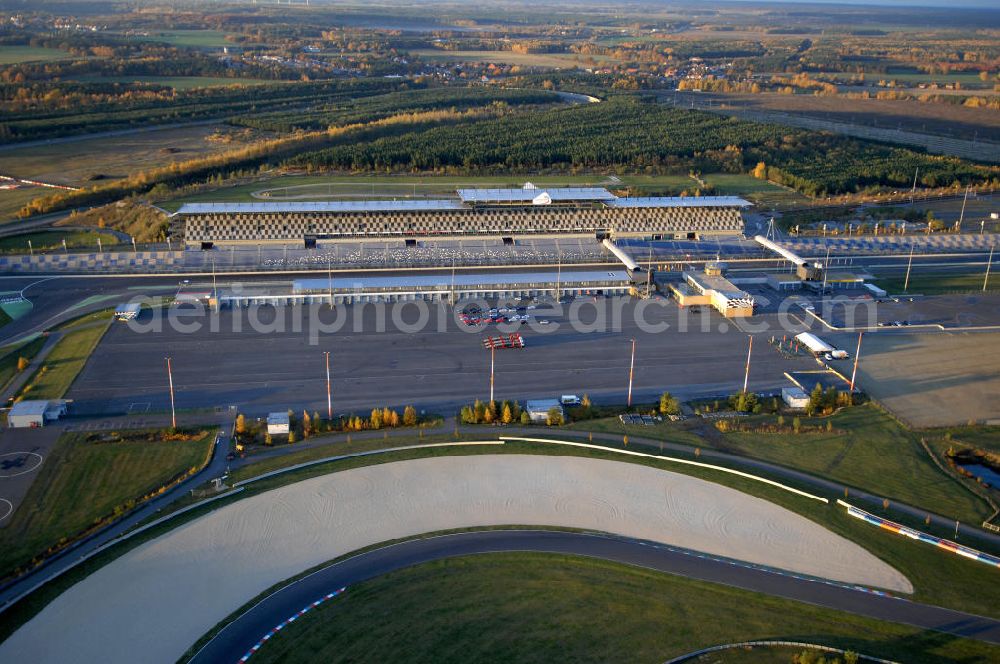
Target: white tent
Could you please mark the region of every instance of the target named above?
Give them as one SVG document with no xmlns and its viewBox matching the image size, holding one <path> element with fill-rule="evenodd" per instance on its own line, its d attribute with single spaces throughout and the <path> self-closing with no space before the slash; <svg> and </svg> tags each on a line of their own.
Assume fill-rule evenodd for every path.
<svg viewBox="0 0 1000 664">
<path fill-rule="evenodd" d="M 811 352 L 817 355 L 831 352 L 835 349 L 818 337 L 808 332 L 797 334 L 795 338 L 802 344 L 806 346 Z"/>
</svg>

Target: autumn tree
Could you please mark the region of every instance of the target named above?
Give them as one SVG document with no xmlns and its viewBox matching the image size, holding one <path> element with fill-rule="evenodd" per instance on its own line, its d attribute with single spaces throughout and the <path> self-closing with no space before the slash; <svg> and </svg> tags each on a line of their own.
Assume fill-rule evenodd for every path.
<svg viewBox="0 0 1000 664">
<path fill-rule="evenodd" d="M 680 408 L 679 403 L 676 398 L 672 396 L 669 392 L 665 392 L 660 396 L 659 406 L 659 410 L 662 415 L 670 415 L 680 413 Z"/>
<path fill-rule="evenodd" d="M 475 424 L 475 413 L 473 408 L 469 406 L 465 406 L 461 409 L 460 416 L 461 422 L 465 424 Z"/>
<path fill-rule="evenodd" d="M 411 405 L 405 407 L 403 415 L 403 424 L 406 426 L 413 426 L 417 424 L 417 414 L 415 408 Z"/>
<path fill-rule="evenodd" d="M 564 422 L 564 417 L 562 409 L 557 406 L 554 406 L 547 411 L 546 423 L 551 426 L 561 426 Z"/>
</svg>

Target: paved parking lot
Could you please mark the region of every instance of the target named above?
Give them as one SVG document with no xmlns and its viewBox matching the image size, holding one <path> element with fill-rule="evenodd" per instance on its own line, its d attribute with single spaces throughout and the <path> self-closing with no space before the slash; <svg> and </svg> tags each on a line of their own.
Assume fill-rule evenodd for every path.
<svg viewBox="0 0 1000 664">
<path fill-rule="evenodd" d="M 193 314 L 185 322 L 204 328 L 187 334 L 166 326 L 164 331 L 141 333 L 122 323 L 111 327 L 69 392 L 76 413 L 125 413 L 136 403 L 148 404 L 151 412 L 169 409 L 165 357 L 171 356 L 178 409 L 236 406 L 254 415 L 287 408 L 326 411 L 325 350 L 331 353 L 333 402 L 336 412 L 362 411 L 381 404 L 397 407 L 410 403 L 448 413 L 460 404 L 489 396 L 490 353 L 481 346 L 484 335 L 499 333 L 496 325 L 481 329 L 462 328 L 446 306 L 430 305 L 428 327 L 410 332 L 393 323 L 393 309 L 385 310 L 386 329 L 377 330 L 378 312 L 372 304 L 321 311 L 323 321 L 342 315 L 342 330 L 317 335 L 316 344 L 311 343 L 311 310 L 294 308 L 260 309 L 257 329 L 249 312 L 225 310 L 216 316 Z M 666 387 L 684 396 L 729 394 L 742 386 L 748 340 L 745 331 L 706 308 L 699 315 L 682 312 L 669 300 L 638 303 L 625 299 L 587 299 L 568 306 L 564 315 L 538 308 L 533 323 L 516 328 L 525 338 L 527 348 L 496 351 L 495 398 L 544 398 L 566 393 L 589 393 L 594 400 L 625 400 L 632 338 L 637 340 L 633 398 L 651 398 Z M 788 384 L 783 372 L 816 365 L 810 358 L 786 360 L 761 339 L 755 346 L 750 387 L 768 391 Z M 398 323 L 416 323 L 418 307 L 411 302 L 397 312 Z M 576 331 L 570 324 L 569 310 L 575 307 L 584 330 Z M 755 326 L 770 327 L 777 322 L 772 315 L 754 318 Z M 645 330 L 636 322 L 638 313 L 654 330 Z M 605 327 L 597 323 L 599 310 L 609 322 Z M 768 336 L 773 332 L 752 328 Z"/>
<path fill-rule="evenodd" d="M 888 299 L 878 300 L 866 299 L 853 309 L 853 321 L 846 314 L 850 313 L 850 306 L 833 306 L 827 320 L 838 327 L 866 323 L 869 319 L 867 312 L 871 311 L 871 324 L 890 326 L 896 321 L 913 325 L 941 325 L 947 328 L 1000 325 L 1000 294 L 966 294 L 962 295 L 947 295 L 900 297 L 898 302 Z"/>
<path fill-rule="evenodd" d="M 1000 356 L 996 351 L 1000 342 L 1000 333 L 958 332 L 921 334 L 893 330 L 865 335 L 858 372 L 858 385 L 900 418 L 917 427 L 947 426 L 1000 418 Z M 847 335 L 830 335 L 834 343 L 849 344 Z"/>
</svg>

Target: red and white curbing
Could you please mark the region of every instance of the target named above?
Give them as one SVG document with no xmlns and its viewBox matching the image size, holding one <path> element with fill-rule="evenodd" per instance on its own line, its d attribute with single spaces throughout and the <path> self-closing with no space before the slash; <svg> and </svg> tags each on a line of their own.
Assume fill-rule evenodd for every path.
<svg viewBox="0 0 1000 664">
<path fill-rule="evenodd" d="M 346 587 L 343 587 L 333 592 L 329 593 L 308 605 L 286 620 L 272 629 L 266 634 L 248 651 L 240 658 L 239 662 L 242 663 L 248 661 L 252 655 L 256 653 L 267 641 L 283 629 L 313 609 L 318 607 L 329 600 L 338 596 L 346 591 Z"/>
<path fill-rule="evenodd" d="M 996 567 L 1000 568 L 1000 558 L 957 543 L 922 532 L 888 520 L 855 507 L 839 499 L 836 502 L 847 509 L 847 513 L 852 516 L 884 529 L 937 547 L 964 557 Z"/>
</svg>

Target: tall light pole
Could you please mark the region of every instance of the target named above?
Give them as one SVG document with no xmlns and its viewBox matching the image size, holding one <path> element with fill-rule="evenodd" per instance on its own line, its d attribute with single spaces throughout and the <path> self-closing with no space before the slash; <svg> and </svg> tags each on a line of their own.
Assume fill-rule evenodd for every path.
<svg viewBox="0 0 1000 664">
<path fill-rule="evenodd" d="M 632 398 L 632 392 L 634 373 L 634 363 L 635 355 L 636 341 L 633 337 L 631 340 L 631 354 L 628 389 L 627 407 L 631 408 Z"/>
<path fill-rule="evenodd" d="M 328 415 L 328 420 L 332 422 L 332 395 L 331 386 L 330 363 L 330 352 L 324 352 L 326 363 L 326 373 L 327 393 Z"/>
<path fill-rule="evenodd" d="M 827 278 L 829 269 L 829 260 L 831 248 L 828 244 L 827 248 L 826 257 L 823 266 L 823 283 L 821 297 L 824 298 L 826 297 L 827 282 Z"/>
<path fill-rule="evenodd" d="M 991 248 L 988 261 L 984 280 L 983 291 L 985 292 L 987 289 L 991 266 L 995 247 L 995 243 L 991 244 Z"/>
<path fill-rule="evenodd" d="M 494 402 L 494 382 L 495 360 L 495 346 L 491 346 L 491 356 L 490 379 L 490 403 Z"/>
<path fill-rule="evenodd" d="M 176 430 L 176 417 L 175 406 L 174 389 L 172 377 L 172 368 L 171 359 L 169 356 L 165 358 L 167 367 L 168 375 L 169 392 L 170 394 L 171 408 L 172 428 Z"/>
<path fill-rule="evenodd" d="M 743 389 L 743 393 L 746 394 L 748 389 L 748 383 L 750 367 L 750 363 L 752 351 L 752 342 L 753 338 L 751 334 L 749 337 L 749 343 L 745 375 L 745 379 Z"/>
<path fill-rule="evenodd" d="M 555 299 L 557 303 L 561 300 L 560 288 L 561 284 L 561 249 L 557 256 L 558 263 L 557 272 L 557 278 L 555 292 Z"/>
<path fill-rule="evenodd" d="M 960 214 L 960 218 L 958 222 L 958 230 L 960 233 L 962 223 L 964 219 L 964 215 L 969 192 L 971 185 L 967 185 Z"/>
<path fill-rule="evenodd" d="M 912 265 L 912 261 L 914 250 L 915 243 L 911 245 L 911 249 L 909 255 L 908 263 L 904 283 L 904 292 L 908 292 L 908 284 Z"/>
<path fill-rule="evenodd" d="M 855 382 L 857 370 L 859 362 L 861 345 L 863 333 L 863 332 L 859 332 L 858 341 L 850 384 L 850 393 L 853 394 L 855 386 Z"/>
</svg>

